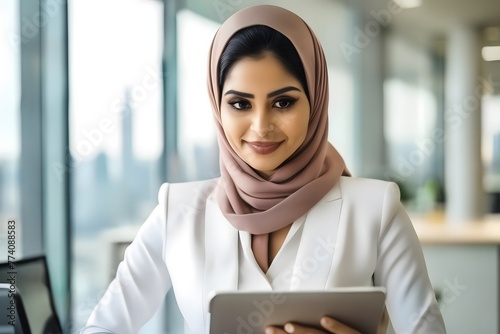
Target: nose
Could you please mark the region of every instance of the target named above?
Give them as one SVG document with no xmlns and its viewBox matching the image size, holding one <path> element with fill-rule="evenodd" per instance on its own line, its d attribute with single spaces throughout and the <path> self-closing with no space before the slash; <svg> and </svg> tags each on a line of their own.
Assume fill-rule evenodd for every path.
<svg viewBox="0 0 500 334">
<path fill-rule="evenodd" d="M 258 134 L 259 137 L 265 137 L 268 133 L 273 131 L 275 127 L 274 126 L 272 116 L 265 108 L 260 108 L 255 110 L 252 121 L 251 126 L 251 130 Z"/>
</svg>

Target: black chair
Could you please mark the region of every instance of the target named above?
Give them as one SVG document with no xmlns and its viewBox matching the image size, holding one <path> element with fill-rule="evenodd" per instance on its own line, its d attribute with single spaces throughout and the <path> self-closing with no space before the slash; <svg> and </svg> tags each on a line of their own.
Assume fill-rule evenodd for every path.
<svg viewBox="0 0 500 334">
<path fill-rule="evenodd" d="M 16 288 L 12 289 L 10 284 L 0 283 L 0 309 L 4 311 L 4 316 L 0 320 L 0 334 L 24 334 L 31 333 L 28 324 L 23 304 L 19 294 L 14 292 Z"/>
<path fill-rule="evenodd" d="M 13 262 L 14 267 L 10 268 L 9 263 L 0 263 L 0 283 L 4 283 L 2 290 L 2 304 L 6 301 L 10 303 L 12 299 L 12 290 L 10 286 L 9 278 L 14 275 L 15 281 L 15 286 L 16 322 L 20 324 L 15 328 L 15 334 L 61 334 L 63 331 L 54 307 L 53 297 L 49 279 L 46 260 L 44 256 L 27 258 Z M 7 299 L 4 297 L 6 289 L 8 294 Z M 4 326 L 0 328 L 9 329 Z"/>
</svg>

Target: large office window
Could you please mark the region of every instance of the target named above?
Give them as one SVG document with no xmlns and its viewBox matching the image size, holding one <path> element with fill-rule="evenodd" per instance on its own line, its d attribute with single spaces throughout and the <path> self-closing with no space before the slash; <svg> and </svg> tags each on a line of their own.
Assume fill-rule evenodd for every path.
<svg viewBox="0 0 500 334">
<path fill-rule="evenodd" d="M 70 137 L 70 150 L 72 162 L 71 184 L 72 232 L 72 318 L 77 327 L 83 326 L 91 311 L 114 276 L 124 249 L 157 203 L 157 194 L 162 178 L 160 167 L 163 149 L 162 104 L 163 87 L 162 72 L 163 23 L 163 2 L 153 0 L 74 0 L 69 5 Z"/>
<path fill-rule="evenodd" d="M 482 106 L 483 114 L 482 123 L 483 121 L 482 130 L 483 159 L 486 169 L 486 175 L 500 177 L 500 101 L 500 95 L 485 95 L 482 100 Z"/>
<path fill-rule="evenodd" d="M 482 104 L 483 115 L 482 122 L 483 122 L 482 129 L 483 160 L 486 168 L 486 174 L 493 175 L 500 175 L 500 112 L 499 114 L 500 106 L 500 95 L 487 95 L 483 97 Z"/>
<path fill-rule="evenodd" d="M 482 150 L 483 162 L 485 167 L 484 174 L 484 184 L 486 192 L 491 196 L 487 208 L 488 212 L 500 213 L 500 95 L 485 95 L 482 100 Z"/>
<path fill-rule="evenodd" d="M 183 178 L 187 180 L 205 179 L 214 177 L 219 174 L 218 159 L 218 151 L 211 105 L 209 101 L 206 81 L 207 73 L 207 59 L 211 41 L 219 25 L 208 19 L 189 10 L 185 9 L 179 12 L 177 16 L 177 32 L 178 47 L 177 51 L 178 85 L 178 133 L 179 151 L 184 173 Z"/>
<path fill-rule="evenodd" d="M 432 50 L 394 34 L 386 39 L 387 65 L 387 77 L 384 83 L 384 129 L 387 148 L 388 169 L 385 174 L 385 178 L 398 183 L 402 191 L 402 198 L 409 209 L 413 211 L 425 212 L 435 209 L 442 199 L 443 186 L 442 173 L 444 129 L 439 117 L 440 111 L 439 96 L 435 84 L 439 66 L 433 55 Z"/>
<path fill-rule="evenodd" d="M 7 245 L 7 220 L 17 220 L 20 216 L 19 158 L 20 154 L 20 48 L 20 29 L 19 0 L 1 0 L 0 5 L 0 129 L 0 245 Z M 7 259 L 7 248 L 0 250 L 0 262 Z"/>
<path fill-rule="evenodd" d="M 389 79 L 384 85 L 386 100 L 386 116 L 385 120 L 386 128 L 386 135 L 389 151 L 389 164 L 394 168 L 396 173 L 395 180 L 412 187 L 418 187 L 432 176 L 432 157 L 438 144 L 433 139 L 434 131 L 437 125 L 436 104 L 431 92 L 419 86 L 397 79 Z"/>
</svg>

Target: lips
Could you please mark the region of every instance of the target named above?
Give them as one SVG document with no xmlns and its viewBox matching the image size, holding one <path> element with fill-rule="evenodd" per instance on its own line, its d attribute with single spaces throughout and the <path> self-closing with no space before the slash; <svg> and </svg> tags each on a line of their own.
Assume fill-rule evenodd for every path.
<svg viewBox="0 0 500 334">
<path fill-rule="evenodd" d="M 255 151 L 256 153 L 265 155 L 270 154 L 277 150 L 279 146 L 280 146 L 282 142 L 264 142 L 256 141 L 254 142 L 247 142 L 247 143 L 251 149 Z"/>
</svg>

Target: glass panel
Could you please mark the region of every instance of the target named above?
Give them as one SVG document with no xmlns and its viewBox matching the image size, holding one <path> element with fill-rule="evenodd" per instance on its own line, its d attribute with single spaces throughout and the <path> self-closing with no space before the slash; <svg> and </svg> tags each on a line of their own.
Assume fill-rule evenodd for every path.
<svg viewBox="0 0 500 334">
<path fill-rule="evenodd" d="M 84 325 L 90 313 L 114 275 L 124 249 L 157 203 L 157 194 L 161 181 L 160 160 L 163 149 L 162 120 L 162 100 L 163 90 L 161 69 L 163 37 L 163 2 L 151 0 L 73 0 L 69 5 L 70 118 L 70 152 L 73 160 L 71 178 L 73 251 L 72 268 L 73 323 L 79 327 Z"/>
<path fill-rule="evenodd" d="M 427 212 L 437 208 L 442 199 L 441 161 L 444 159 L 443 152 L 444 131 L 438 115 L 439 102 L 435 84 L 436 64 L 431 50 L 410 42 L 400 35 L 390 34 L 387 38 L 386 48 L 387 56 L 386 64 L 387 68 L 387 78 L 384 82 L 384 133 L 387 145 L 387 156 L 389 168 L 385 175 L 385 179 L 397 182 L 401 189 L 401 196 L 408 209 L 412 211 Z"/>
<path fill-rule="evenodd" d="M 177 14 L 178 44 L 178 111 L 179 128 L 178 133 L 179 153 L 184 173 L 183 178 L 187 180 L 193 180 L 213 178 L 219 175 L 218 160 L 218 151 L 216 139 L 216 133 L 207 91 L 207 57 L 211 42 L 219 25 L 189 10 L 182 10 Z"/>
<path fill-rule="evenodd" d="M 20 44 L 21 40 L 19 16 L 19 0 L 1 0 L 0 5 L 0 121 L 0 244 L 2 248 L 0 252 L 0 262 L 7 261 L 7 247 L 3 248 L 3 245 L 7 245 L 7 221 L 12 220 L 16 221 L 20 218 L 19 177 L 20 133 Z M 19 230 L 16 230 L 16 241 L 20 242 Z M 13 256 L 18 257 L 18 253 Z"/>
<path fill-rule="evenodd" d="M 490 202 L 487 208 L 489 212 L 500 213 L 500 95 L 485 95 L 482 100 L 482 152 L 485 169 L 485 176 L 484 180 L 485 190 L 490 196 Z"/>
<path fill-rule="evenodd" d="M 389 164 L 393 172 L 387 175 L 388 179 L 398 182 L 404 193 L 403 198 L 412 210 L 431 210 L 436 199 L 434 195 L 430 198 L 425 196 L 430 195 L 424 192 L 431 186 L 432 178 L 435 173 L 433 160 L 436 149 L 442 142 L 442 132 L 437 131 L 436 125 L 437 105 L 434 97 L 431 92 L 422 87 L 412 85 L 396 79 L 391 79 L 384 84 L 385 106 L 385 126 Z M 413 206 L 410 205 L 409 198 L 413 199 Z"/>
</svg>

